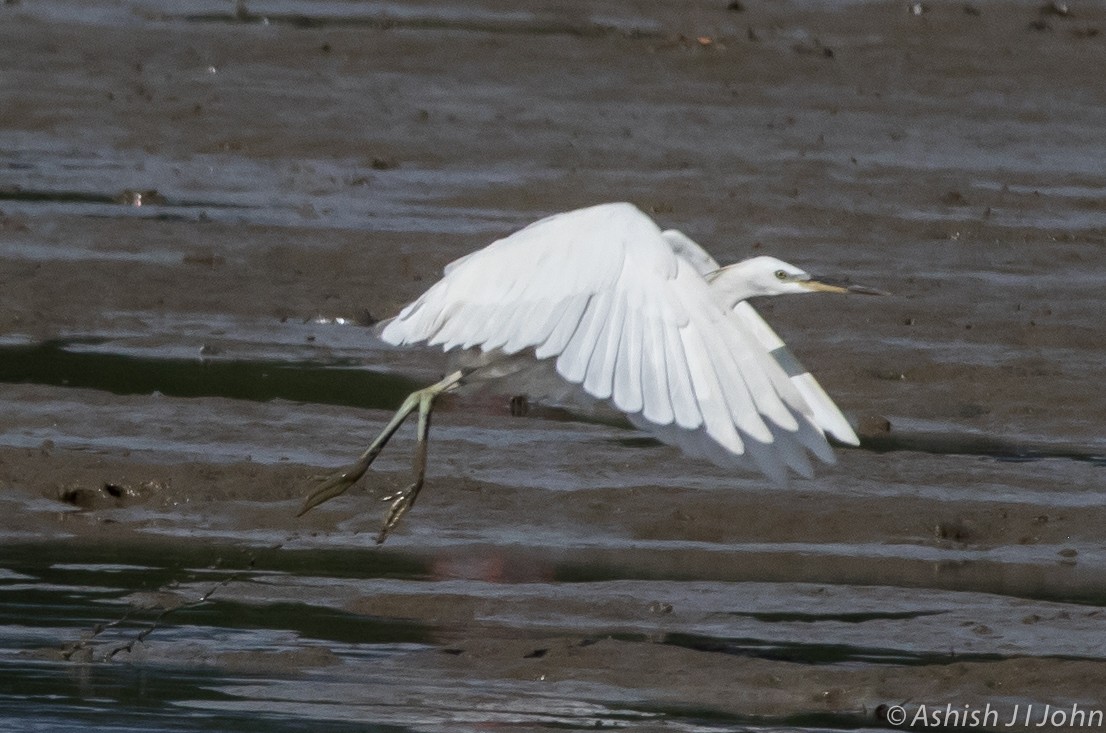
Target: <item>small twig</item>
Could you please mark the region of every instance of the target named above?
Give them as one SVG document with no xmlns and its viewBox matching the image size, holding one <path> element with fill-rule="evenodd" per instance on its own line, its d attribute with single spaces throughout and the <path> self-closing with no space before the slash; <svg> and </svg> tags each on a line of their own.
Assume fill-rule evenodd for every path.
<svg viewBox="0 0 1106 733">
<path fill-rule="evenodd" d="M 111 661 L 120 653 L 132 653 L 136 645 L 143 642 L 155 631 L 160 628 L 167 617 L 180 610 L 196 608 L 209 601 L 215 594 L 243 576 L 244 572 L 252 570 L 256 567 L 258 555 L 261 551 L 257 551 L 250 554 L 245 570 L 236 571 L 216 582 L 193 601 L 163 608 L 154 619 L 126 643 L 116 646 L 104 655 L 101 661 Z M 106 631 L 112 628 L 121 626 L 129 621 L 138 608 L 132 604 L 119 618 L 113 621 L 96 625 L 78 641 L 63 648 L 62 657 L 69 661 L 76 653 L 91 649 L 94 641 Z M 291 535 L 286 539 L 264 550 L 277 550 L 297 535 Z M 170 589 L 180 585 L 176 580 L 162 588 Z"/>
</svg>

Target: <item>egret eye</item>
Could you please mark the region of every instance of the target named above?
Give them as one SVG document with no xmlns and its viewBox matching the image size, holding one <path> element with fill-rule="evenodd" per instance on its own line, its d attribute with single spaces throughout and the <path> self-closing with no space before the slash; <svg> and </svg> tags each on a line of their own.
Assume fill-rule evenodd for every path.
<svg viewBox="0 0 1106 733">
<path fill-rule="evenodd" d="M 789 274 L 785 271 L 783 269 L 775 271 L 774 276 L 779 280 L 783 281 L 789 279 Z"/>
</svg>

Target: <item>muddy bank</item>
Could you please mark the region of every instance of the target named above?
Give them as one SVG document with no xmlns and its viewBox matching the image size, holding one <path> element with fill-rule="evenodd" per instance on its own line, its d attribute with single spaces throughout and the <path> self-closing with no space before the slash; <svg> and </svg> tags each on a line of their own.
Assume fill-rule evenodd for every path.
<svg viewBox="0 0 1106 733">
<path fill-rule="evenodd" d="M 1087 386 L 1101 367 L 1106 125 L 1106 14 L 1092 4 L 898 3 L 576 3 L 537 11 L 492 3 L 167 3 L 152 0 L 98 7 L 58 0 L 0 6 L 0 476 L 0 588 L 8 595 L 0 662 L 16 681 L 0 712 L 13 726 L 228 729 L 431 730 L 625 727 L 682 730 L 890 728 L 883 705 L 1093 705 L 1102 686 L 1104 393 Z M 383 348 L 366 328 L 427 288 L 446 263 L 545 214 L 608 200 L 630 200 L 698 240 L 722 262 L 762 253 L 893 292 L 879 301 L 824 296 L 757 304 L 865 435 L 861 449 L 840 450 L 838 464 L 783 489 L 699 464 L 626 430 L 615 418 L 542 406 L 512 418 L 506 396 L 447 403 L 436 421 L 428 489 L 385 548 L 373 547 L 386 493 L 407 482 L 412 435 L 402 431 L 360 487 L 301 519 L 293 517 L 313 478 L 355 457 L 407 391 L 441 373 L 440 356 Z"/>
</svg>

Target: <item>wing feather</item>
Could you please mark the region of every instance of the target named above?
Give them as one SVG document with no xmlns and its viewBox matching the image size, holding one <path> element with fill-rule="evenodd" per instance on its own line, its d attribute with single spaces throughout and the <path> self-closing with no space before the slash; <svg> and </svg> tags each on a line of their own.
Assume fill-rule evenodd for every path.
<svg viewBox="0 0 1106 733">
<path fill-rule="evenodd" d="M 509 355 L 518 349 L 505 348 L 507 344 L 529 344 L 541 339 L 537 331 L 551 309 L 549 302 L 544 300 L 520 300 L 515 305 L 502 307 L 488 319 L 487 323 L 493 324 L 495 332 L 481 342 L 481 349 L 485 351 L 502 350 Z"/>
<path fill-rule="evenodd" d="M 478 332 L 482 330 L 481 325 L 487 321 L 486 315 L 480 312 L 486 308 L 476 304 L 466 303 L 460 306 L 455 315 L 444 323 L 442 327 L 432 338 L 426 342 L 430 345 L 441 345 L 444 351 L 448 351 L 460 345 L 473 338 L 484 340 Z"/>
<path fill-rule="evenodd" d="M 450 349 L 479 349 L 493 359 L 525 359 L 526 349 L 533 349 L 534 365 L 518 362 L 497 371 L 486 361 L 476 360 L 468 379 L 499 377 L 550 394 L 562 393 L 550 380 L 557 375 L 568 388 L 600 400 L 609 400 L 638 426 L 689 453 L 728 467 L 752 464 L 774 479 L 783 480 L 788 469 L 810 476 L 809 452 L 827 463 L 834 460 L 823 430 L 848 443 L 856 437 L 836 406 L 752 308 L 743 302 L 729 312 L 718 302 L 705 278 L 718 264 L 700 247 L 675 229 L 663 232 L 642 212 L 629 204 L 611 204 L 549 217 L 448 265 L 445 276 L 379 331 L 383 339 L 397 345 L 424 342 Z"/>
<path fill-rule="evenodd" d="M 718 328 L 716 321 L 711 329 L 701 340 L 701 348 L 706 352 L 717 375 L 717 381 L 731 420 L 743 433 L 758 441 L 771 442 L 772 436 L 757 408 L 756 401 L 747 384 L 749 375 L 741 367 L 740 361 L 733 357 L 741 354 L 740 347 L 734 348 L 734 338 L 726 339 L 728 328 Z"/>
<path fill-rule="evenodd" d="M 807 447 L 802 438 L 789 431 L 785 431 L 777 425 L 770 423 L 768 425 L 773 435 L 772 445 L 778 453 L 781 462 L 805 478 L 813 477 L 813 469 L 807 456 Z M 819 434 L 818 438 L 822 445 L 827 445 Z"/>
<path fill-rule="evenodd" d="M 747 325 L 757 338 L 764 350 L 778 363 L 807 409 L 800 410 L 810 416 L 815 426 L 821 430 L 829 433 L 842 442 L 851 445 L 859 445 L 859 440 L 848 421 L 816 380 L 787 347 L 782 340 L 748 302 L 741 302 L 733 309 L 733 313 Z"/>
<path fill-rule="evenodd" d="M 679 230 L 664 230 L 661 234 L 678 257 L 692 265 L 696 272 L 704 276 L 719 269 L 719 263 L 697 243 Z"/>
<path fill-rule="evenodd" d="M 643 406 L 642 414 L 649 423 L 660 426 L 670 425 L 675 419 L 667 377 L 668 372 L 666 342 L 664 323 L 655 309 L 648 303 L 644 303 L 641 311 L 642 321 L 642 351 L 641 374 Z"/>
<path fill-rule="evenodd" d="M 707 345 L 696 324 L 680 330 L 680 334 L 697 405 L 707 433 L 727 450 L 736 454 L 744 454 L 744 443 L 739 436 L 727 404 Z"/>
<path fill-rule="evenodd" d="M 598 293 L 588 306 L 581 319 L 577 329 L 565 348 L 557 358 L 557 371 L 567 380 L 575 384 L 581 384 L 586 377 L 589 364 L 596 350 L 597 342 L 606 322 L 614 296 L 614 291 L 608 289 Z"/>
<path fill-rule="evenodd" d="M 537 346 L 535 353 L 536 358 L 543 359 L 561 354 L 565 349 L 579 327 L 580 323 L 594 296 L 584 294 L 574 296 L 566 300 L 561 312 L 554 315 L 556 322 L 546 339 Z"/>
<path fill-rule="evenodd" d="M 612 396 L 615 370 L 618 354 L 622 340 L 622 334 L 627 306 L 625 297 L 618 295 L 612 296 L 612 304 L 609 312 L 602 324 L 583 384 L 584 390 L 597 399 L 607 399 Z"/>
<path fill-rule="evenodd" d="M 675 422 L 679 427 L 689 430 L 698 429 L 702 424 L 702 418 L 697 401 L 679 328 L 667 327 L 662 330 L 665 353 L 666 377 Z"/>
<path fill-rule="evenodd" d="M 505 353 L 510 354 L 516 353 L 535 344 L 542 344 L 549 338 L 558 322 L 568 307 L 568 299 L 561 299 L 553 303 L 546 301 L 541 301 L 532 305 L 525 321 L 521 323 L 516 331 L 504 344 L 502 348 Z"/>
<path fill-rule="evenodd" d="M 634 413 L 642 411 L 645 402 L 642 389 L 643 357 L 642 351 L 644 335 L 642 325 L 643 303 L 627 302 L 625 306 L 621 337 L 617 352 L 614 373 L 612 400 L 616 408 L 626 413 Z"/>
<path fill-rule="evenodd" d="M 742 412 L 748 411 L 762 416 L 790 433 L 799 427 L 792 413 L 780 394 L 777 386 L 789 384 L 784 373 L 760 346 L 755 334 L 749 332 L 741 320 L 728 315 L 724 316 L 731 321 L 729 328 L 717 328 L 716 334 L 736 360 L 734 364 L 740 382 L 754 405 L 739 405 Z"/>
<path fill-rule="evenodd" d="M 460 348 L 465 349 L 470 349 L 486 341 L 489 335 L 488 324 L 492 321 L 493 315 L 497 310 L 493 305 L 474 304 L 471 308 L 471 318 L 473 322 L 466 325 L 459 334 Z M 443 345 L 444 349 L 449 350 L 449 346 Z"/>
</svg>

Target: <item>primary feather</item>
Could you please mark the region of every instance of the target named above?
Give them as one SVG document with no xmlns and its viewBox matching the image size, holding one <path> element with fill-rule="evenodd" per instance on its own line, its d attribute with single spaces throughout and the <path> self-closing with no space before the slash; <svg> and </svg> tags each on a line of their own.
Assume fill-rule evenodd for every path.
<svg viewBox="0 0 1106 733">
<path fill-rule="evenodd" d="M 468 379 L 506 378 L 534 384 L 554 374 L 598 400 L 608 400 L 637 426 L 686 451 L 725 466 L 751 464 L 780 481 L 789 467 L 803 476 L 812 473 L 806 451 L 827 462 L 834 461 L 824 433 L 847 443 L 858 443 L 850 425 L 827 395 L 750 305 L 741 299 L 732 309 L 720 294 L 723 278 L 712 278 L 719 265 L 700 246 L 676 230 L 661 231 L 651 219 L 631 204 L 617 202 L 551 216 L 447 265 L 444 277 L 382 328 L 381 338 L 395 345 L 425 343 L 451 349 L 479 349 L 484 364 L 503 362 L 494 373 L 475 368 Z"/>
</svg>

